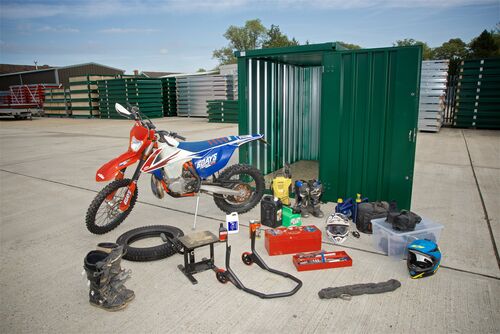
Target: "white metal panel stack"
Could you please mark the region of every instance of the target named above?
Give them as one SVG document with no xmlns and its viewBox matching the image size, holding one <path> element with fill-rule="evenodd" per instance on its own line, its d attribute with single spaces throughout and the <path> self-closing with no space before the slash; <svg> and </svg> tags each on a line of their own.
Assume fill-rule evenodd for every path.
<svg viewBox="0 0 500 334">
<path fill-rule="evenodd" d="M 227 65 L 223 65 L 219 66 L 220 74 L 223 75 L 232 75 L 233 77 L 233 98 L 234 100 L 238 100 L 238 69 L 237 64 L 231 64 Z"/>
<path fill-rule="evenodd" d="M 200 75 L 176 76 L 177 102 L 177 116 L 196 116 L 207 117 L 207 100 L 234 100 L 234 79 L 233 75 L 205 74 Z"/>
<path fill-rule="evenodd" d="M 449 62 L 448 60 L 430 60 L 430 61 L 422 61 L 419 114 L 418 127 L 420 131 L 438 132 L 441 128 L 443 117 L 444 105 L 446 88 L 448 72 Z"/>
</svg>

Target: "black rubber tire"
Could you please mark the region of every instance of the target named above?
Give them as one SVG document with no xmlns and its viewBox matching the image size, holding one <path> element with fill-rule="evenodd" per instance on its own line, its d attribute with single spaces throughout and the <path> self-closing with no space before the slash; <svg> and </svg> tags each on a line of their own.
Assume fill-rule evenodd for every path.
<svg viewBox="0 0 500 334">
<path fill-rule="evenodd" d="M 236 205 L 227 202 L 223 196 L 219 194 L 214 194 L 214 201 L 218 208 L 228 214 L 232 212 L 243 213 L 247 212 L 255 207 L 261 201 L 265 188 L 265 181 L 263 176 L 259 170 L 252 166 L 241 164 L 237 164 L 229 167 L 222 172 L 218 178 L 220 181 L 229 180 L 233 176 L 239 174 L 245 174 L 249 175 L 254 179 L 256 188 L 254 193 L 250 199 L 242 204 Z"/>
<path fill-rule="evenodd" d="M 132 182 L 131 179 L 122 179 L 120 180 L 116 180 L 110 183 L 98 193 L 94 199 L 91 203 L 88 209 L 86 216 L 86 224 L 87 228 L 91 233 L 100 235 L 108 232 L 114 229 L 121 223 L 122 223 L 129 214 L 133 208 L 137 199 L 138 195 L 138 191 L 137 187 L 131 200 L 129 208 L 124 212 L 119 215 L 110 223 L 104 226 L 99 226 L 95 224 L 95 220 L 97 212 L 99 208 L 107 196 L 113 192 L 121 188 L 126 187 Z"/>
<path fill-rule="evenodd" d="M 223 284 L 226 284 L 228 281 L 227 277 L 225 276 L 225 272 L 224 270 L 220 270 L 216 272 L 216 277 L 219 282 Z"/>
<path fill-rule="evenodd" d="M 242 260 L 244 264 L 249 266 L 253 264 L 253 261 L 251 257 L 250 258 L 251 253 L 247 252 L 246 252 L 242 254 Z"/>
<path fill-rule="evenodd" d="M 134 242 L 142 239 L 154 237 L 160 237 L 161 234 L 165 234 L 169 239 L 175 239 L 184 235 L 183 231 L 176 227 L 167 225 L 153 225 L 151 226 L 147 226 L 136 228 L 126 232 L 117 238 L 116 244 L 123 245 L 125 254 L 123 258 L 131 261 L 142 262 L 158 260 L 171 256 L 179 252 L 179 248 L 171 242 L 164 242 L 163 244 L 151 247 L 139 248 L 129 246 Z"/>
</svg>

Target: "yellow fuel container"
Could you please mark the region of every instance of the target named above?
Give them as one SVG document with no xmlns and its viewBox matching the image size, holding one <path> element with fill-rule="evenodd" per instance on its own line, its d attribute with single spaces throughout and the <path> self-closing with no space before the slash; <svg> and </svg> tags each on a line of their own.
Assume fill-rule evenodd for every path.
<svg viewBox="0 0 500 334">
<path fill-rule="evenodd" d="M 279 177 L 274 178 L 271 184 L 271 189 L 273 193 L 273 196 L 278 198 L 283 204 L 287 206 L 291 204 L 290 199 L 290 191 L 292 182 L 291 178 L 288 178 L 283 176 L 279 176 Z"/>
</svg>

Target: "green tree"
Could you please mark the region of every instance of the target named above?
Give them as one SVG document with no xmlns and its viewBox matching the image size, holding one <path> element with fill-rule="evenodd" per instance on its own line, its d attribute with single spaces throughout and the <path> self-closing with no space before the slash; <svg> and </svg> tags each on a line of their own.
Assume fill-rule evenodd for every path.
<svg viewBox="0 0 500 334">
<path fill-rule="evenodd" d="M 454 38 L 444 43 L 439 47 L 435 48 L 433 51 L 433 59 L 450 59 L 449 74 L 453 75 L 458 73 L 458 69 L 461 61 L 469 56 L 469 51 L 466 43 L 459 38 Z"/>
<path fill-rule="evenodd" d="M 296 46 L 300 44 L 295 38 L 289 39 L 286 34 L 282 33 L 278 25 L 274 25 L 272 24 L 269 30 L 267 30 L 265 39 L 262 44 L 262 48 L 272 48 L 283 47 Z"/>
<path fill-rule="evenodd" d="M 207 72 L 207 70 L 203 68 L 199 68 L 197 71 L 197 73 Z"/>
<path fill-rule="evenodd" d="M 354 44 L 347 43 L 342 41 L 339 41 L 335 42 L 342 46 L 346 48 L 347 49 L 355 50 L 360 49 L 361 49 L 361 46 Z"/>
<path fill-rule="evenodd" d="M 233 53 L 235 50 L 242 51 L 263 48 L 268 48 L 294 46 L 299 45 L 299 42 L 294 38 L 290 38 L 280 30 L 279 26 L 273 25 L 268 29 L 263 25 L 259 19 L 247 20 L 244 26 L 240 27 L 235 26 L 231 26 L 226 30 L 224 37 L 230 42 L 227 46 L 213 51 L 213 58 L 218 59 L 220 65 L 235 63 L 236 59 Z"/>
<path fill-rule="evenodd" d="M 214 58 L 218 59 L 220 64 L 226 64 L 235 63 L 236 59 L 233 54 L 233 50 L 248 50 L 260 48 L 265 38 L 267 30 L 262 24 L 259 19 L 255 19 L 246 21 L 244 27 L 239 27 L 231 25 L 225 32 L 224 37 L 229 40 L 229 45 L 220 49 L 214 50 L 213 55 Z"/>
<path fill-rule="evenodd" d="M 497 56 L 499 53 L 499 47 L 497 44 L 493 35 L 494 33 L 489 32 L 485 29 L 480 35 L 472 40 L 469 45 L 471 52 L 471 58 L 475 59 L 480 58 L 487 58 Z"/>
<path fill-rule="evenodd" d="M 427 43 L 410 38 L 410 39 L 397 40 L 393 45 L 394 46 L 404 46 L 421 45 L 423 50 L 422 56 L 424 61 L 425 60 L 433 59 L 433 51 L 427 44 Z"/>
</svg>

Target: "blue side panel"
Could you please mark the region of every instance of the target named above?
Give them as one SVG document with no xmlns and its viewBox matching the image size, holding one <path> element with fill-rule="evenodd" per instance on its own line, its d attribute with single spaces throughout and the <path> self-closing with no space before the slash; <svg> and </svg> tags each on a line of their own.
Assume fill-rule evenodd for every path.
<svg viewBox="0 0 500 334">
<path fill-rule="evenodd" d="M 238 146 L 234 145 L 226 145 L 221 147 L 215 148 L 206 152 L 203 157 L 197 159 L 193 159 L 193 164 L 197 172 L 202 179 L 205 179 L 217 172 L 226 166 L 230 159 L 233 153 Z"/>
</svg>

